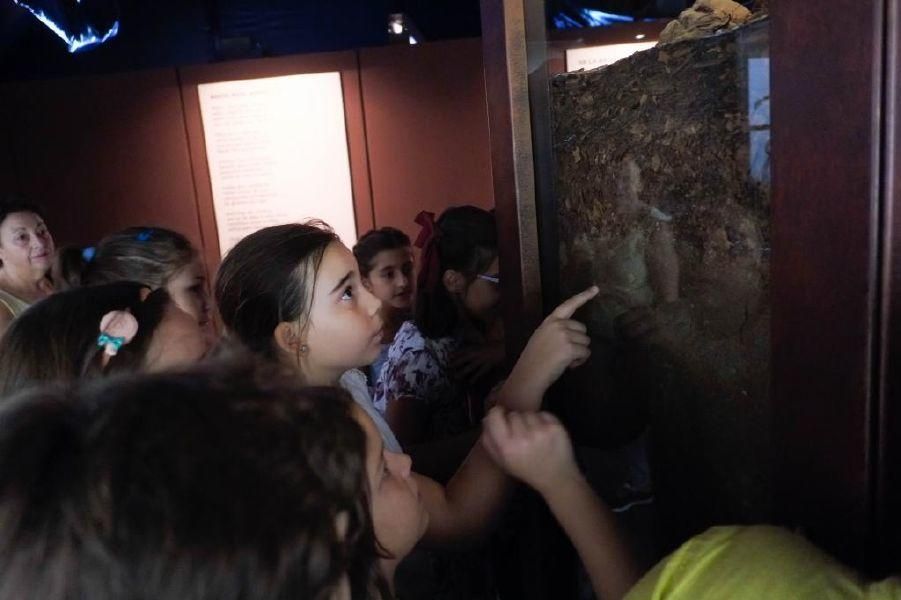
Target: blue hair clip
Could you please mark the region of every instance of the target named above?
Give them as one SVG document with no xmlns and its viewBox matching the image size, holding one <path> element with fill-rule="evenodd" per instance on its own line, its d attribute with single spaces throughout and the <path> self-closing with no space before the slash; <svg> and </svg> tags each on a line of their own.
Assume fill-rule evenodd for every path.
<svg viewBox="0 0 901 600">
<path fill-rule="evenodd" d="M 94 258 L 96 254 L 96 247 L 85 247 L 82 251 L 82 257 L 85 262 L 90 263 Z"/>
<path fill-rule="evenodd" d="M 136 235 L 136 240 L 140 242 L 144 242 L 149 241 L 153 233 L 153 229 L 145 229 Z"/>
<path fill-rule="evenodd" d="M 111 355 L 116 355 L 117 353 L 125 343 L 125 337 L 118 337 L 112 336 L 104 332 L 101 332 L 97 341 L 97 346 L 103 348 Z"/>
</svg>

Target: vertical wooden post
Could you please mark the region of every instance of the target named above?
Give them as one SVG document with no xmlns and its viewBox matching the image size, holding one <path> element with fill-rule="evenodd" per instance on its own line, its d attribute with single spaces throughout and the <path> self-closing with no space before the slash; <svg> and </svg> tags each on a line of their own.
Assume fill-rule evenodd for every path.
<svg viewBox="0 0 901 600">
<path fill-rule="evenodd" d="M 541 274 L 540 270 L 532 138 L 530 119 L 524 9 L 522 0 L 482 0 L 481 6 L 485 80 L 491 144 L 492 171 L 499 239 L 503 302 L 508 354 L 512 357 L 518 356 L 532 331 L 542 320 Z"/>
<path fill-rule="evenodd" d="M 901 145 L 901 30 L 901 1 L 889 0 L 885 7 L 885 33 L 884 72 L 882 112 L 883 116 L 882 171 L 881 189 L 884 207 L 882 233 L 883 260 L 880 276 L 882 285 L 880 303 L 879 373 L 878 444 L 876 459 L 876 480 L 874 504 L 874 536 L 872 547 L 875 552 L 874 571 L 879 575 L 897 573 L 901 566 L 901 478 L 898 474 L 901 467 Z"/>
</svg>

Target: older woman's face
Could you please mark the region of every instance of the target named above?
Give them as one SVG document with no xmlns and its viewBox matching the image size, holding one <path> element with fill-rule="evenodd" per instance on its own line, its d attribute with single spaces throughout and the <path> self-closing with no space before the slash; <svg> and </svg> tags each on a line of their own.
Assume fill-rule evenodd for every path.
<svg viewBox="0 0 901 600">
<path fill-rule="evenodd" d="M 8 215 L 0 225 L 0 259 L 3 269 L 21 276 L 25 276 L 32 272 L 41 276 L 50 269 L 55 249 L 53 239 L 42 219 L 36 214 L 29 212 L 16 212 Z"/>
</svg>

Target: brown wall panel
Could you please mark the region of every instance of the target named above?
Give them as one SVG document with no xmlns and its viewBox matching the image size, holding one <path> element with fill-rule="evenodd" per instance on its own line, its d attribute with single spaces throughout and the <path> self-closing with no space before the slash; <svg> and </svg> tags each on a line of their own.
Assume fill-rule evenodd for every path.
<svg viewBox="0 0 901 600">
<path fill-rule="evenodd" d="M 400 45 L 360 50 L 360 64 L 376 226 L 396 226 L 414 238 L 419 229 L 412 221 L 420 210 L 431 210 L 437 214 L 449 206 L 469 204 L 490 208 L 494 206 L 491 173 L 489 139 L 480 40 L 468 39 L 411 46 Z"/>
<path fill-rule="evenodd" d="M 372 206 L 359 79 L 355 52 L 337 52 L 242 61 L 186 67 L 179 70 L 185 108 L 185 124 L 188 134 L 201 225 L 204 234 L 206 257 L 209 265 L 214 269 L 219 263 L 218 240 L 197 86 L 203 83 L 310 73 L 340 71 L 343 88 L 348 145 L 357 227 L 359 234 L 373 227 Z"/>
<path fill-rule="evenodd" d="M 160 225 L 181 231 L 196 243 L 201 242 L 178 85 L 174 70 L 155 70 L 128 74 L 71 80 L 56 80 L 7 85 L 3 91 L 3 120 L 9 129 L 21 193 L 45 207 L 50 227 L 58 243 L 93 243 L 106 233 L 131 225 Z"/>
<path fill-rule="evenodd" d="M 200 83 L 281 75 L 341 71 L 357 226 L 361 234 L 376 225 L 397 225 L 414 237 L 417 230 L 412 218 L 423 208 L 439 213 L 446 207 L 463 203 L 494 207 L 480 40 L 464 40 L 415 46 L 396 46 L 363 50 L 232 62 L 91 78 L 8 84 L 0 95 L 1 125 L 9 129 L 9 143 L 0 144 L 0 186 L 23 193 L 46 206 L 53 231 L 60 243 L 90 243 L 109 232 L 128 225 L 153 223 L 182 231 L 202 248 L 212 271 L 219 265 L 219 249 L 197 88 Z M 15 156 L 4 159 L 8 148 L 15 148 Z"/>
</svg>

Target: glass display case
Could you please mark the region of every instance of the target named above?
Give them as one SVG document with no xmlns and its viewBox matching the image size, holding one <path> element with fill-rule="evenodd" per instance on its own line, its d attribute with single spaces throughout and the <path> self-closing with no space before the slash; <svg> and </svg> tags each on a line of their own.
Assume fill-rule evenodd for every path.
<svg viewBox="0 0 901 600">
<path fill-rule="evenodd" d="M 771 522 L 799 528 L 846 560 L 877 572 L 890 553 L 876 524 L 891 481 L 888 456 L 893 456 L 890 393 L 873 385 L 898 376 L 881 362 L 892 356 L 888 333 L 892 254 L 882 245 L 891 239 L 894 190 L 883 187 L 894 166 L 878 157 L 892 132 L 881 118 L 890 88 L 880 69 L 893 74 L 892 44 L 881 32 L 898 24 L 888 3 L 870 2 L 849 16 L 841 2 L 817 3 L 817 15 L 847 15 L 849 33 L 831 38 L 798 2 L 686 2 L 680 14 L 651 21 L 601 13 L 584 2 L 483 0 L 483 38 L 496 197 L 512 354 L 520 350 L 530 328 L 559 301 L 594 284 L 600 295 L 579 313 L 593 341 L 590 363 L 565 375 L 550 404 L 569 426 L 587 471 L 610 504 L 620 503 L 623 489 L 645 486 L 655 499 L 648 529 L 627 520 L 651 557 L 716 524 Z M 827 66 L 825 56 L 842 57 Z"/>
<path fill-rule="evenodd" d="M 638 421 L 604 432 L 604 440 L 586 430 L 578 433 L 590 443 L 626 442 L 643 425 L 650 424 L 649 453 L 658 507 L 677 541 L 712 523 L 763 521 L 771 514 L 770 314 L 769 73 L 767 16 L 758 14 L 753 22 L 714 35 L 659 44 L 599 69 L 555 76 L 551 81 L 560 289 L 564 297 L 595 283 L 601 293 L 583 314 L 593 339 L 595 356 L 590 369 L 579 370 L 567 381 L 574 394 L 596 389 L 595 402 L 617 403 L 632 407 Z"/>
</svg>

